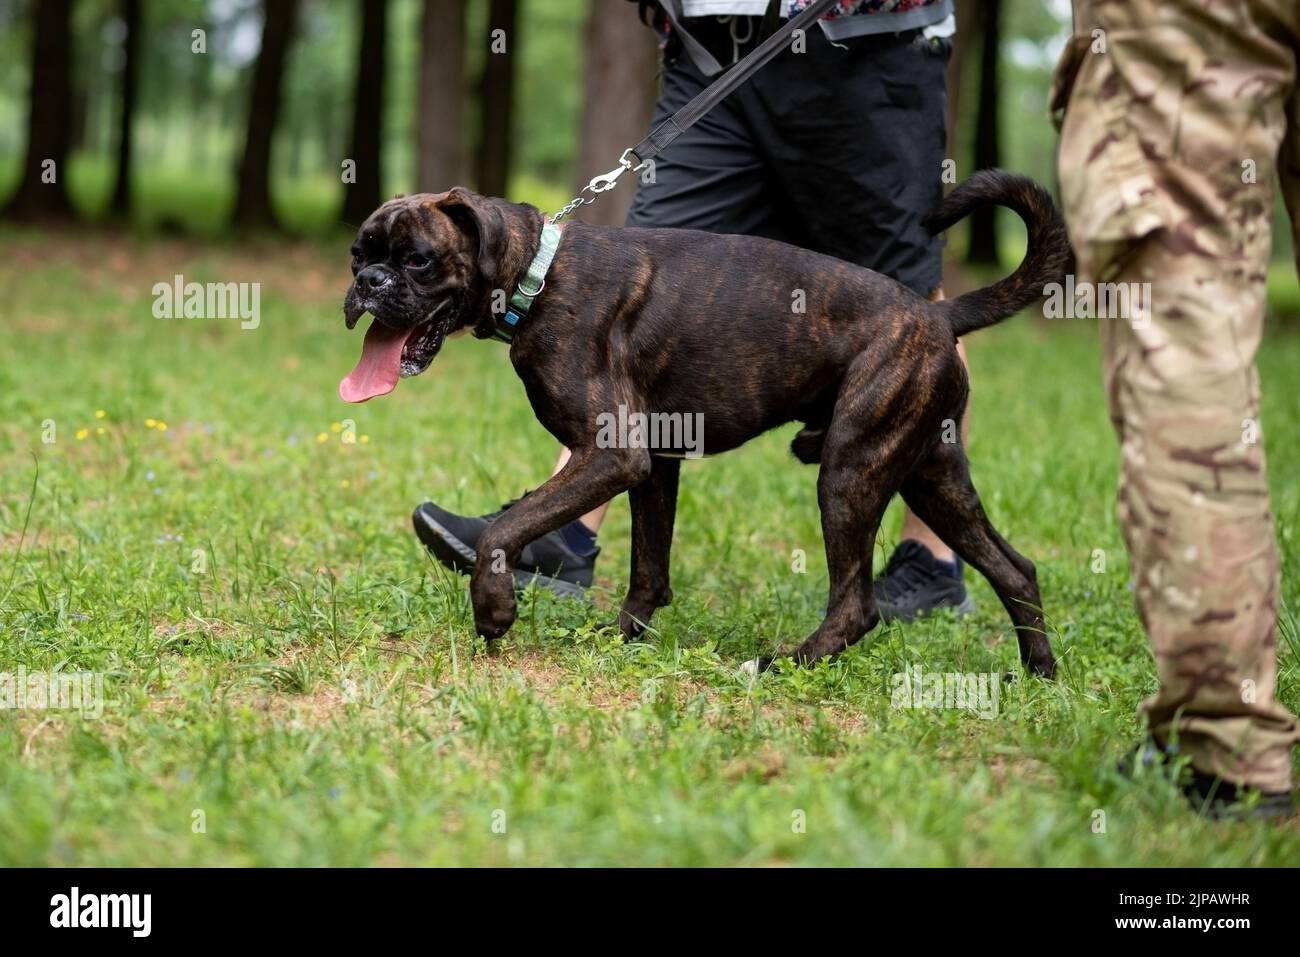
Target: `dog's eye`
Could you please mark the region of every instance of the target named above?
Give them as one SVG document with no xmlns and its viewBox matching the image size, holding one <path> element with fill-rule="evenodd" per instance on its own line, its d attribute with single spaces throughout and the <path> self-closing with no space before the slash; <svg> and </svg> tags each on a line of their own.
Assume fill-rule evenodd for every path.
<svg viewBox="0 0 1300 957">
<path fill-rule="evenodd" d="M 430 258 L 418 253 L 411 253 L 406 257 L 405 264 L 408 268 L 419 269 L 426 267 L 430 262 Z"/>
</svg>

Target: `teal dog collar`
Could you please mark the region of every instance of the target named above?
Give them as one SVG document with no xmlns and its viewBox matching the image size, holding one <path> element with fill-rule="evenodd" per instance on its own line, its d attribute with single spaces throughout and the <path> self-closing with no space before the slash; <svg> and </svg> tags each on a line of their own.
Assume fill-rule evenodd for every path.
<svg viewBox="0 0 1300 957">
<path fill-rule="evenodd" d="M 496 327 L 493 338 L 507 343 L 511 342 L 521 320 L 527 316 L 534 300 L 544 289 L 546 276 L 558 248 L 563 227 L 548 219 L 544 224 L 537 252 L 510 299 L 505 313 L 497 317 Z"/>
</svg>

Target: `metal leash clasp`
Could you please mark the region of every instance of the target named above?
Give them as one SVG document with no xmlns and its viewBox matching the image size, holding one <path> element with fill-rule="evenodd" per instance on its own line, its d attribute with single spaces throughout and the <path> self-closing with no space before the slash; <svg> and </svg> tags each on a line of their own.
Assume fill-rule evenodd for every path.
<svg viewBox="0 0 1300 957">
<path fill-rule="evenodd" d="M 624 151 L 619 160 L 619 166 L 607 173 L 601 174 L 593 178 L 586 186 L 586 190 L 598 194 L 613 189 L 617 184 L 617 180 L 626 171 L 638 171 L 646 166 L 645 162 L 641 162 L 634 166 L 628 156 L 633 151 L 629 148 Z"/>
<path fill-rule="evenodd" d="M 595 202 L 595 197 L 614 188 L 620 176 L 627 171 L 637 172 L 646 166 L 646 162 L 641 161 L 634 165 L 629 157 L 632 153 L 632 148 L 627 148 L 619 158 L 619 166 L 608 172 L 594 176 L 582 190 L 596 195 L 592 198 L 576 197 L 552 217 L 552 221 L 557 221 L 565 217 L 581 206 Z"/>
</svg>

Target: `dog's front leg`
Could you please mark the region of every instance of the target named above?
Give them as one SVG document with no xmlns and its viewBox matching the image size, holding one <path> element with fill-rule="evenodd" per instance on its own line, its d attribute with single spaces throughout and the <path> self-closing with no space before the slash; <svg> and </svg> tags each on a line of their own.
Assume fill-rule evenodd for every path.
<svg viewBox="0 0 1300 957">
<path fill-rule="evenodd" d="M 626 638 L 635 639 L 644 631 L 653 612 L 671 601 L 669 566 L 681 460 L 674 458 L 653 458 L 650 478 L 629 490 L 632 519 L 632 553 L 630 585 L 619 615 L 619 627 Z"/>
<path fill-rule="evenodd" d="M 471 593 L 477 633 L 489 640 L 499 637 L 509 629 L 516 616 L 512 571 L 524 546 L 545 533 L 555 530 L 645 480 L 651 471 L 650 455 L 645 449 L 600 449 L 591 447 L 571 450 L 571 457 L 562 470 L 506 511 L 485 530 L 478 543 L 475 566 L 471 581 Z"/>
</svg>

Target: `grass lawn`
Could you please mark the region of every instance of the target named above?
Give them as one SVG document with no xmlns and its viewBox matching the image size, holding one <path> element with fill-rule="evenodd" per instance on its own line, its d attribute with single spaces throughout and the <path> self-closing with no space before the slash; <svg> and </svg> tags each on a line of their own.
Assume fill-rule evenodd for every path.
<svg viewBox="0 0 1300 957">
<path fill-rule="evenodd" d="M 1020 675 L 1011 626 L 986 583 L 974 582 L 975 615 L 879 629 L 834 662 L 745 679 L 740 662 L 814 628 L 827 589 L 812 470 L 787 453 L 793 425 L 720 459 L 685 464 L 675 546 L 675 605 L 658 613 L 647 641 L 626 645 L 602 626 L 627 579 L 627 500 L 616 501 L 603 534 L 594 606 L 529 592 L 512 633 L 489 649 L 473 636 L 466 580 L 431 565 L 409 530 L 409 511 L 425 497 L 471 513 L 491 510 L 547 474 L 556 449 L 535 421 L 499 343 L 453 340 L 428 374 L 365 406 L 344 407 L 335 386 L 359 355 L 361 331 L 345 332 L 339 303 L 348 280 L 345 243 L 283 247 L 256 240 L 237 245 L 8 231 L 0 235 L 0 351 L 0 671 L 102 672 L 103 715 L 54 710 L 0 711 L 0 865 L 724 864 L 1003 865 L 1275 865 L 1300 862 L 1300 826 L 1208 823 L 1191 815 L 1165 780 L 1120 781 L 1108 768 L 1140 732 L 1134 709 L 1154 687 L 1152 660 L 1131 604 L 1127 564 L 1112 508 L 1117 452 L 1104 407 L 1094 324 L 1018 319 L 972 337 L 975 478 L 996 525 L 1036 563 L 1061 671 L 1053 684 Z M 1286 572 L 1279 696 L 1300 710 L 1298 599 L 1300 336 L 1275 331 L 1262 351 L 1266 439 Z M 892 675 L 919 664 L 926 672 L 1013 673 L 992 719 L 965 710 L 893 708 Z M 180 272 L 187 280 L 260 281 L 262 322 L 153 318 L 151 286 Z M 890 547 L 899 524 L 896 505 L 881 538 Z"/>
</svg>

